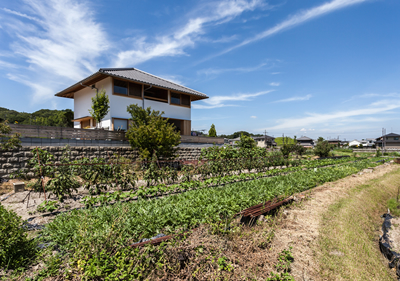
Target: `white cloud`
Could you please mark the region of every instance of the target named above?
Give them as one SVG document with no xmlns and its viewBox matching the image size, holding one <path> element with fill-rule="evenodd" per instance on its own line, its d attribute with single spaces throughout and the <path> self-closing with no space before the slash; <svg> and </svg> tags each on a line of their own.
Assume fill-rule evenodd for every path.
<svg viewBox="0 0 400 281">
<path fill-rule="evenodd" d="M 261 64 L 251 67 L 247 67 L 227 68 L 211 68 L 199 70 L 197 73 L 199 74 L 203 74 L 207 76 L 214 75 L 216 75 L 227 72 L 235 72 L 244 73 L 256 71 L 261 69 L 269 63 L 261 63 Z"/>
<path fill-rule="evenodd" d="M 389 97 L 400 98 L 400 94 L 396 93 L 383 94 L 369 93 L 365 93 L 367 94 L 357 95 L 356 95 L 347 100 L 344 101 L 343 103 L 344 103 L 355 100 L 362 98 L 385 98 Z"/>
<path fill-rule="evenodd" d="M 368 0 L 334 0 L 329 2 L 328 2 L 321 5 L 298 13 L 281 22 L 273 27 L 266 30 L 262 32 L 251 38 L 245 40 L 240 43 L 225 50 L 215 55 L 206 59 L 210 59 L 216 56 L 222 55 L 236 49 L 249 44 L 260 40 L 264 38 L 269 37 L 275 34 L 298 25 L 315 18 L 355 4 L 362 3 Z"/>
<path fill-rule="evenodd" d="M 307 132 L 314 131 L 316 130 L 314 129 L 309 129 L 303 128 L 299 130 L 302 132 L 306 132 L 309 131 Z"/>
<path fill-rule="evenodd" d="M 281 72 L 273 72 L 270 74 L 275 75 L 281 74 Z"/>
<path fill-rule="evenodd" d="M 33 89 L 34 93 L 33 99 L 43 101 L 53 97 L 53 95 L 65 85 L 67 79 L 74 82 L 97 70 L 96 66 L 98 58 L 109 48 L 107 36 L 100 24 L 96 22 L 92 9 L 86 2 L 73 0 L 53 0 L 45 1 L 25 0 L 25 10 L 29 10 L 34 16 L 7 9 L 2 9 L 11 14 L 31 21 L 24 21 L 14 18 L 14 24 L 7 24 L 13 35 L 13 40 L 10 45 L 14 53 L 24 58 L 29 68 L 28 72 L 13 72 L 9 74 L 9 78 L 29 86 Z M 49 81 L 62 81 L 53 84 Z"/>
<path fill-rule="evenodd" d="M 197 104 L 193 104 L 192 107 L 198 109 L 208 109 L 224 107 L 233 106 L 238 106 L 236 105 L 230 104 L 226 104 L 223 102 L 244 101 L 250 101 L 254 99 L 256 97 L 267 94 L 275 90 L 269 90 L 267 91 L 263 91 L 255 93 L 237 94 L 229 96 L 215 96 L 211 97 L 208 99 L 202 100 L 203 102 L 207 104 L 208 105 Z"/>
<path fill-rule="evenodd" d="M 293 97 L 285 99 L 279 100 L 272 102 L 273 103 L 291 102 L 296 101 L 303 101 L 308 100 L 313 96 L 309 94 L 308 95 L 301 97 Z"/>
<path fill-rule="evenodd" d="M 272 82 L 268 85 L 273 86 L 277 86 L 275 87 L 280 86 L 280 83 L 278 82 Z"/>
<path fill-rule="evenodd" d="M 374 115 L 380 114 L 379 115 L 381 118 L 383 114 L 389 114 L 392 110 L 400 108 L 400 100 L 396 99 L 392 100 L 383 100 L 376 102 L 372 103 L 366 107 L 347 111 L 342 111 L 327 113 L 319 114 L 321 113 L 308 113 L 307 116 L 298 118 L 292 117 L 294 118 L 281 119 L 276 122 L 279 124 L 265 129 L 271 131 L 275 130 L 292 129 L 303 128 L 308 127 L 312 125 L 320 125 L 326 127 L 330 127 L 333 121 L 335 125 L 339 122 L 348 125 L 353 123 L 348 121 L 356 117 L 358 121 L 362 121 L 366 118 L 370 118 Z"/>
<path fill-rule="evenodd" d="M 154 39 L 152 37 L 150 40 L 146 37 L 136 38 L 135 43 L 135 48 L 119 52 L 115 64 L 116 67 L 123 67 L 129 65 L 136 65 L 148 60 L 158 57 L 165 56 L 185 55 L 185 48 L 194 46 L 195 42 L 200 39 L 200 35 L 204 32 L 205 26 L 218 25 L 229 21 L 246 11 L 251 11 L 264 5 L 261 0 L 236 0 L 232 1 L 224 0 L 219 2 L 208 5 L 206 11 L 202 11 L 204 16 L 192 18 L 181 28 L 175 31 L 171 34 L 159 36 Z"/>
<path fill-rule="evenodd" d="M 258 117 L 256 116 L 250 116 L 250 118 L 256 119 Z"/>
</svg>

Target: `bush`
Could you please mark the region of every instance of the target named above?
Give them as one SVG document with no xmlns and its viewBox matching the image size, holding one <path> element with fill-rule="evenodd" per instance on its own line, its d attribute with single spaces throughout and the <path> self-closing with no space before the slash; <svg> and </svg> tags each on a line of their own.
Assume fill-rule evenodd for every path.
<svg viewBox="0 0 400 281">
<path fill-rule="evenodd" d="M 238 143 L 237 141 L 237 146 L 242 149 L 252 149 L 256 147 L 256 143 L 254 139 L 250 136 L 245 136 L 247 135 L 242 134 Z"/>
<path fill-rule="evenodd" d="M 330 152 L 333 148 L 334 147 L 327 142 L 329 141 L 318 141 L 318 142 L 314 150 L 315 155 L 316 155 L 320 157 L 328 157 Z"/>
<path fill-rule="evenodd" d="M 33 257 L 36 251 L 36 246 L 34 240 L 28 240 L 26 232 L 23 227 L 21 218 L 17 216 L 17 214 L 12 211 L 8 211 L 0 204 L 0 268 L 13 269 L 24 267 L 28 264 L 29 260 Z"/>
</svg>

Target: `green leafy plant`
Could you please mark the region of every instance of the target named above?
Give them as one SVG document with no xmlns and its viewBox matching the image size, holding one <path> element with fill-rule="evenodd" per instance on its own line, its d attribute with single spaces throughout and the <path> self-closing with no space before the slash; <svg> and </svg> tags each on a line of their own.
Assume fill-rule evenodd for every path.
<svg viewBox="0 0 400 281">
<path fill-rule="evenodd" d="M 59 208 L 59 204 L 58 206 L 57 201 L 50 201 L 48 200 L 43 202 L 37 207 L 37 211 L 40 212 L 52 212 L 58 209 Z"/>
<path fill-rule="evenodd" d="M 219 269 L 219 270 L 224 271 L 229 271 L 229 272 L 233 270 L 233 266 L 229 263 L 228 262 L 226 257 L 219 257 L 217 261 L 217 262 Z"/>
<path fill-rule="evenodd" d="M 175 157 L 176 147 L 180 142 L 180 135 L 173 124 L 168 123 L 168 119 L 161 117 L 165 113 L 153 110 L 149 106 L 147 109 L 143 109 L 135 104 L 128 106 L 127 110 L 131 115 L 132 123 L 127 132 L 126 135 L 132 147 L 139 150 L 139 153 L 143 160 L 149 159 L 155 151 L 157 158 L 161 157 L 168 159 Z"/>
<path fill-rule="evenodd" d="M 208 132 L 208 136 L 211 137 L 217 137 L 217 133 L 215 127 L 215 126 L 216 125 L 212 124 Z"/>
<path fill-rule="evenodd" d="M 4 150 L 8 149 L 12 149 L 20 146 L 21 141 L 19 140 L 20 134 L 18 133 L 13 134 L 15 135 L 11 135 L 12 130 L 8 124 L 8 123 L 9 122 L 5 121 L 0 123 L 0 149 L 4 149 Z"/>
<path fill-rule="evenodd" d="M 96 91 L 96 95 L 92 99 L 91 98 L 92 102 L 91 110 L 89 110 L 90 115 L 96 120 L 96 125 L 98 126 L 105 116 L 108 114 L 110 106 L 109 105 L 109 99 L 107 94 L 106 93 L 105 89 L 101 89 L 100 91 Z"/>
<path fill-rule="evenodd" d="M 322 139 L 324 138 L 320 138 L 318 141 L 317 145 L 315 146 L 314 151 L 315 155 L 319 156 L 320 157 L 328 157 L 330 152 L 333 148 L 333 146 L 332 145 L 328 143 L 329 142 Z"/>
<path fill-rule="evenodd" d="M 23 226 L 21 218 L 17 216 L 17 214 L 12 211 L 8 211 L 0 204 L 0 268 L 11 269 L 15 269 L 21 267 L 25 267 L 29 265 L 31 259 L 35 256 L 36 250 L 36 245 L 34 241 L 27 238 L 27 234 Z"/>
</svg>

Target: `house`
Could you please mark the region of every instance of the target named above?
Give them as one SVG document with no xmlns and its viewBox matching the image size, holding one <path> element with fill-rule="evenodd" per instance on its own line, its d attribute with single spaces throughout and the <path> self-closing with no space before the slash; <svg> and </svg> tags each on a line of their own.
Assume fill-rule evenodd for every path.
<svg viewBox="0 0 400 281">
<path fill-rule="evenodd" d="M 376 139 L 375 143 L 377 147 L 388 149 L 400 149 L 400 136 L 399 134 L 391 133 L 389 134 L 387 134 Z"/>
<path fill-rule="evenodd" d="M 305 136 L 303 136 L 301 137 L 296 139 L 297 142 L 304 147 L 309 148 L 313 148 L 314 146 L 314 140 Z"/>
<path fill-rule="evenodd" d="M 278 144 L 274 141 L 275 139 L 275 138 L 271 136 L 266 135 L 264 136 L 251 137 L 256 141 L 258 147 L 274 147 Z"/>
<path fill-rule="evenodd" d="M 349 142 L 349 147 L 353 147 L 357 146 L 358 147 L 361 143 L 361 141 L 355 139 Z"/>
<path fill-rule="evenodd" d="M 126 108 L 133 103 L 143 108 L 151 107 L 152 110 L 164 111 L 163 117 L 169 118 L 169 121 L 175 125 L 182 135 L 191 135 L 191 103 L 195 101 L 208 98 L 208 96 L 202 93 L 167 80 L 145 72 L 135 68 L 101 68 L 95 73 L 65 89 L 55 95 L 61 97 L 74 99 L 74 128 L 96 128 L 96 121 L 88 114 L 92 104 L 91 98 L 95 96 L 97 90 L 105 89 L 110 101 L 110 109 L 108 113 L 101 122 L 100 127 L 110 130 L 119 130 L 126 131 L 129 127 L 129 120 L 131 117 Z"/>
<path fill-rule="evenodd" d="M 337 139 L 329 139 L 327 140 L 329 144 L 336 145 L 336 146 L 341 143 L 341 140 Z"/>
</svg>

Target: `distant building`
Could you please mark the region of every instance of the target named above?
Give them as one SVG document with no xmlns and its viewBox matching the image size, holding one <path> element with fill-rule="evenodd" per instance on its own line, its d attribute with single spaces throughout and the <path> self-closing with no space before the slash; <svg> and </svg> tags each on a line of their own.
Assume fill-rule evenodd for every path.
<svg viewBox="0 0 400 281">
<path fill-rule="evenodd" d="M 304 147 L 309 148 L 313 148 L 315 144 L 313 139 L 309 138 L 305 136 L 303 136 L 301 137 L 296 139 L 297 142 Z"/>
<path fill-rule="evenodd" d="M 391 133 L 389 134 L 387 134 L 376 139 L 375 143 L 377 147 L 383 148 L 384 147 L 387 149 L 400 149 L 400 136 L 399 134 Z"/>
<path fill-rule="evenodd" d="M 340 144 L 341 142 L 341 140 L 337 139 L 331 139 L 327 140 L 329 144 L 336 145 Z"/>
<path fill-rule="evenodd" d="M 275 138 L 271 136 L 265 135 L 266 136 L 251 137 L 257 142 L 257 146 L 260 147 L 274 147 L 278 144 L 274 141 L 275 139 Z"/>
</svg>

